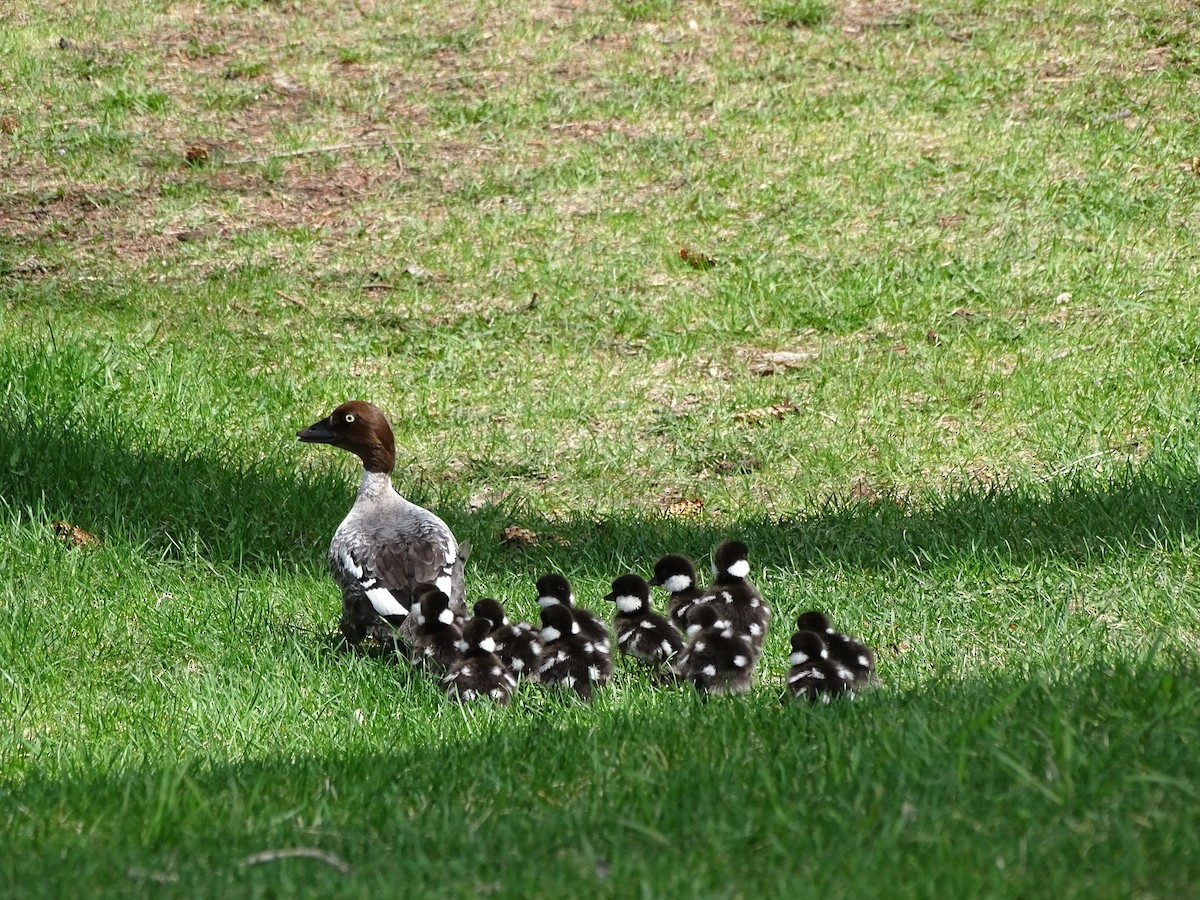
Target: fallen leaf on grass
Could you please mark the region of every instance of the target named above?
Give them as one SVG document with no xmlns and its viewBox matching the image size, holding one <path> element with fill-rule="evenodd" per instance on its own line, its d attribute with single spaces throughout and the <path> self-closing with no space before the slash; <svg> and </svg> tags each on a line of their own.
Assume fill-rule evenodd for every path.
<svg viewBox="0 0 1200 900">
<path fill-rule="evenodd" d="M 695 270 L 707 270 L 717 266 L 717 261 L 713 258 L 701 252 L 690 249 L 686 247 L 681 247 L 679 251 L 679 257 Z"/>
<path fill-rule="evenodd" d="M 57 539 L 68 546 L 78 547 L 91 546 L 99 546 L 101 542 L 98 538 L 79 527 L 64 521 L 56 521 L 50 525 Z"/>
<path fill-rule="evenodd" d="M 18 130 L 19 124 L 18 120 L 14 115 L 0 115 L 0 132 L 7 134 L 13 134 Z"/>
<path fill-rule="evenodd" d="M 689 518 L 703 514 L 705 507 L 704 501 L 700 498 L 681 498 L 669 504 L 663 513 L 668 517 L 677 518 Z"/>
<path fill-rule="evenodd" d="M 200 166 L 206 163 L 210 160 L 210 152 L 208 148 L 202 144 L 193 144 L 186 149 L 185 154 L 185 159 L 188 164 L 194 166 Z"/>
</svg>

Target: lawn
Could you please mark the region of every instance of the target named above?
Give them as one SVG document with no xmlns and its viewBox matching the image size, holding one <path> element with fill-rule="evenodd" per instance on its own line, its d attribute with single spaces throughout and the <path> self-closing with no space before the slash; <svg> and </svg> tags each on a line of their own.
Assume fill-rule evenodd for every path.
<svg viewBox="0 0 1200 900">
<path fill-rule="evenodd" d="M 15 0 L 0 11 L 0 818 L 0 890 L 6 897 L 113 896 L 1180 897 L 1200 885 L 1200 402 L 1198 9 L 1183 3 L 751 0 L 528 3 L 216 0 L 47 4 Z M 355 459 L 296 441 L 295 432 L 353 396 L 380 404 L 397 428 L 399 491 L 438 512 L 472 548 L 468 595 L 497 595 L 517 617 L 535 616 L 535 577 L 557 569 L 595 611 L 612 578 L 679 551 L 702 562 L 725 536 L 748 542 L 754 579 L 777 612 L 752 694 L 707 700 L 626 664 L 591 706 L 526 685 L 507 709 L 451 705 L 428 679 L 373 655 L 345 654 L 333 639 L 340 604 L 324 552 L 358 485 Z M 791 620 L 815 606 L 877 649 L 880 687 L 852 702 L 812 707 L 781 702 Z"/>
</svg>

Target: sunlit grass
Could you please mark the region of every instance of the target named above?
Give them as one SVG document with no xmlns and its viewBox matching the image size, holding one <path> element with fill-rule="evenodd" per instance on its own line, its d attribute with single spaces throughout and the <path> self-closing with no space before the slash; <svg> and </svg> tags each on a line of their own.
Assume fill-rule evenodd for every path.
<svg viewBox="0 0 1200 900">
<path fill-rule="evenodd" d="M 1200 324 L 1193 233 L 1197 207 L 1194 12 L 1165 2 L 1130 10 L 1075 4 L 628 3 L 582 6 L 213 3 L 18 7 L 0 39 L 0 157 L 8 190 L 0 202 L 0 803 L 8 843 L 0 865 L 6 896 L 404 892 L 423 895 L 1180 896 L 1196 879 L 1196 699 Z M 530 687 L 508 709 L 460 709 L 407 669 L 335 650 L 338 601 L 323 553 L 358 484 L 352 458 L 296 443 L 295 431 L 349 396 L 378 402 L 398 426 L 397 486 L 473 542 L 469 590 L 535 616 L 534 577 L 558 568 L 594 610 L 612 577 L 679 550 L 705 564 L 714 542 L 735 534 L 750 543 L 755 578 L 777 612 L 755 692 L 724 703 L 657 686 L 629 665 L 590 708 Z M 881 689 L 852 703 L 814 710 L 780 703 L 790 618 L 818 606 L 878 649 Z M 54 522 L 74 525 L 99 543 L 71 548 L 55 538 Z M 500 541 L 512 523 L 537 533 L 529 547 Z"/>
</svg>

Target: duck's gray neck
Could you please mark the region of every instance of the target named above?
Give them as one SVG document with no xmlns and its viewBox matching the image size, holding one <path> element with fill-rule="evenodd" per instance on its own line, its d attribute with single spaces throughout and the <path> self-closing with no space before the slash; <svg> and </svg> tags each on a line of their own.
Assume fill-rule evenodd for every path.
<svg viewBox="0 0 1200 900">
<path fill-rule="evenodd" d="M 370 501 L 379 499 L 394 492 L 391 482 L 390 472 L 375 472 L 364 470 L 358 496 L 360 500 Z"/>
</svg>

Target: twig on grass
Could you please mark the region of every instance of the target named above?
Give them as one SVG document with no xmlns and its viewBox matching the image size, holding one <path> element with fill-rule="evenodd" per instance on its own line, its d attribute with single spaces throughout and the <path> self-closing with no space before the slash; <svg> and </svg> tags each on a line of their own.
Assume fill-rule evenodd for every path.
<svg viewBox="0 0 1200 900">
<path fill-rule="evenodd" d="M 318 848 L 310 847 L 293 847 L 262 851 L 251 855 L 242 860 L 242 865 L 254 865 L 292 858 L 303 858 L 312 859 L 326 864 L 336 869 L 344 875 L 350 875 L 352 870 L 350 866 L 338 856 Z"/>
<path fill-rule="evenodd" d="M 307 308 L 307 304 L 304 300 L 281 290 L 277 289 L 273 292 L 280 297 L 285 303 L 303 308 Z"/>
<path fill-rule="evenodd" d="M 261 156 L 239 158 L 228 163 L 232 165 L 247 165 L 265 162 L 275 159 L 287 158 L 329 152 L 334 152 L 363 147 L 376 146 L 382 143 L 381 141 L 365 141 L 359 140 L 351 142 L 298 149 L 297 150 L 272 153 Z"/>
<path fill-rule="evenodd" d="M 406 169 L 402 158 L 396 145 L 389 135 L 383 134 L 383 140 L 391 151 L 399 172 L 403 173 Z"/>
<path fill-rule="evenodd" d="M 1116 453 L 1118 451 L 1111 449 L 1106 449 L 1091 453 L 1070 462 L 1053 470 L 1041 477 L 1043 481 L 1048 481 L 1067 473 L 1080 465 L 1091 460 Z"/>
</svg>

